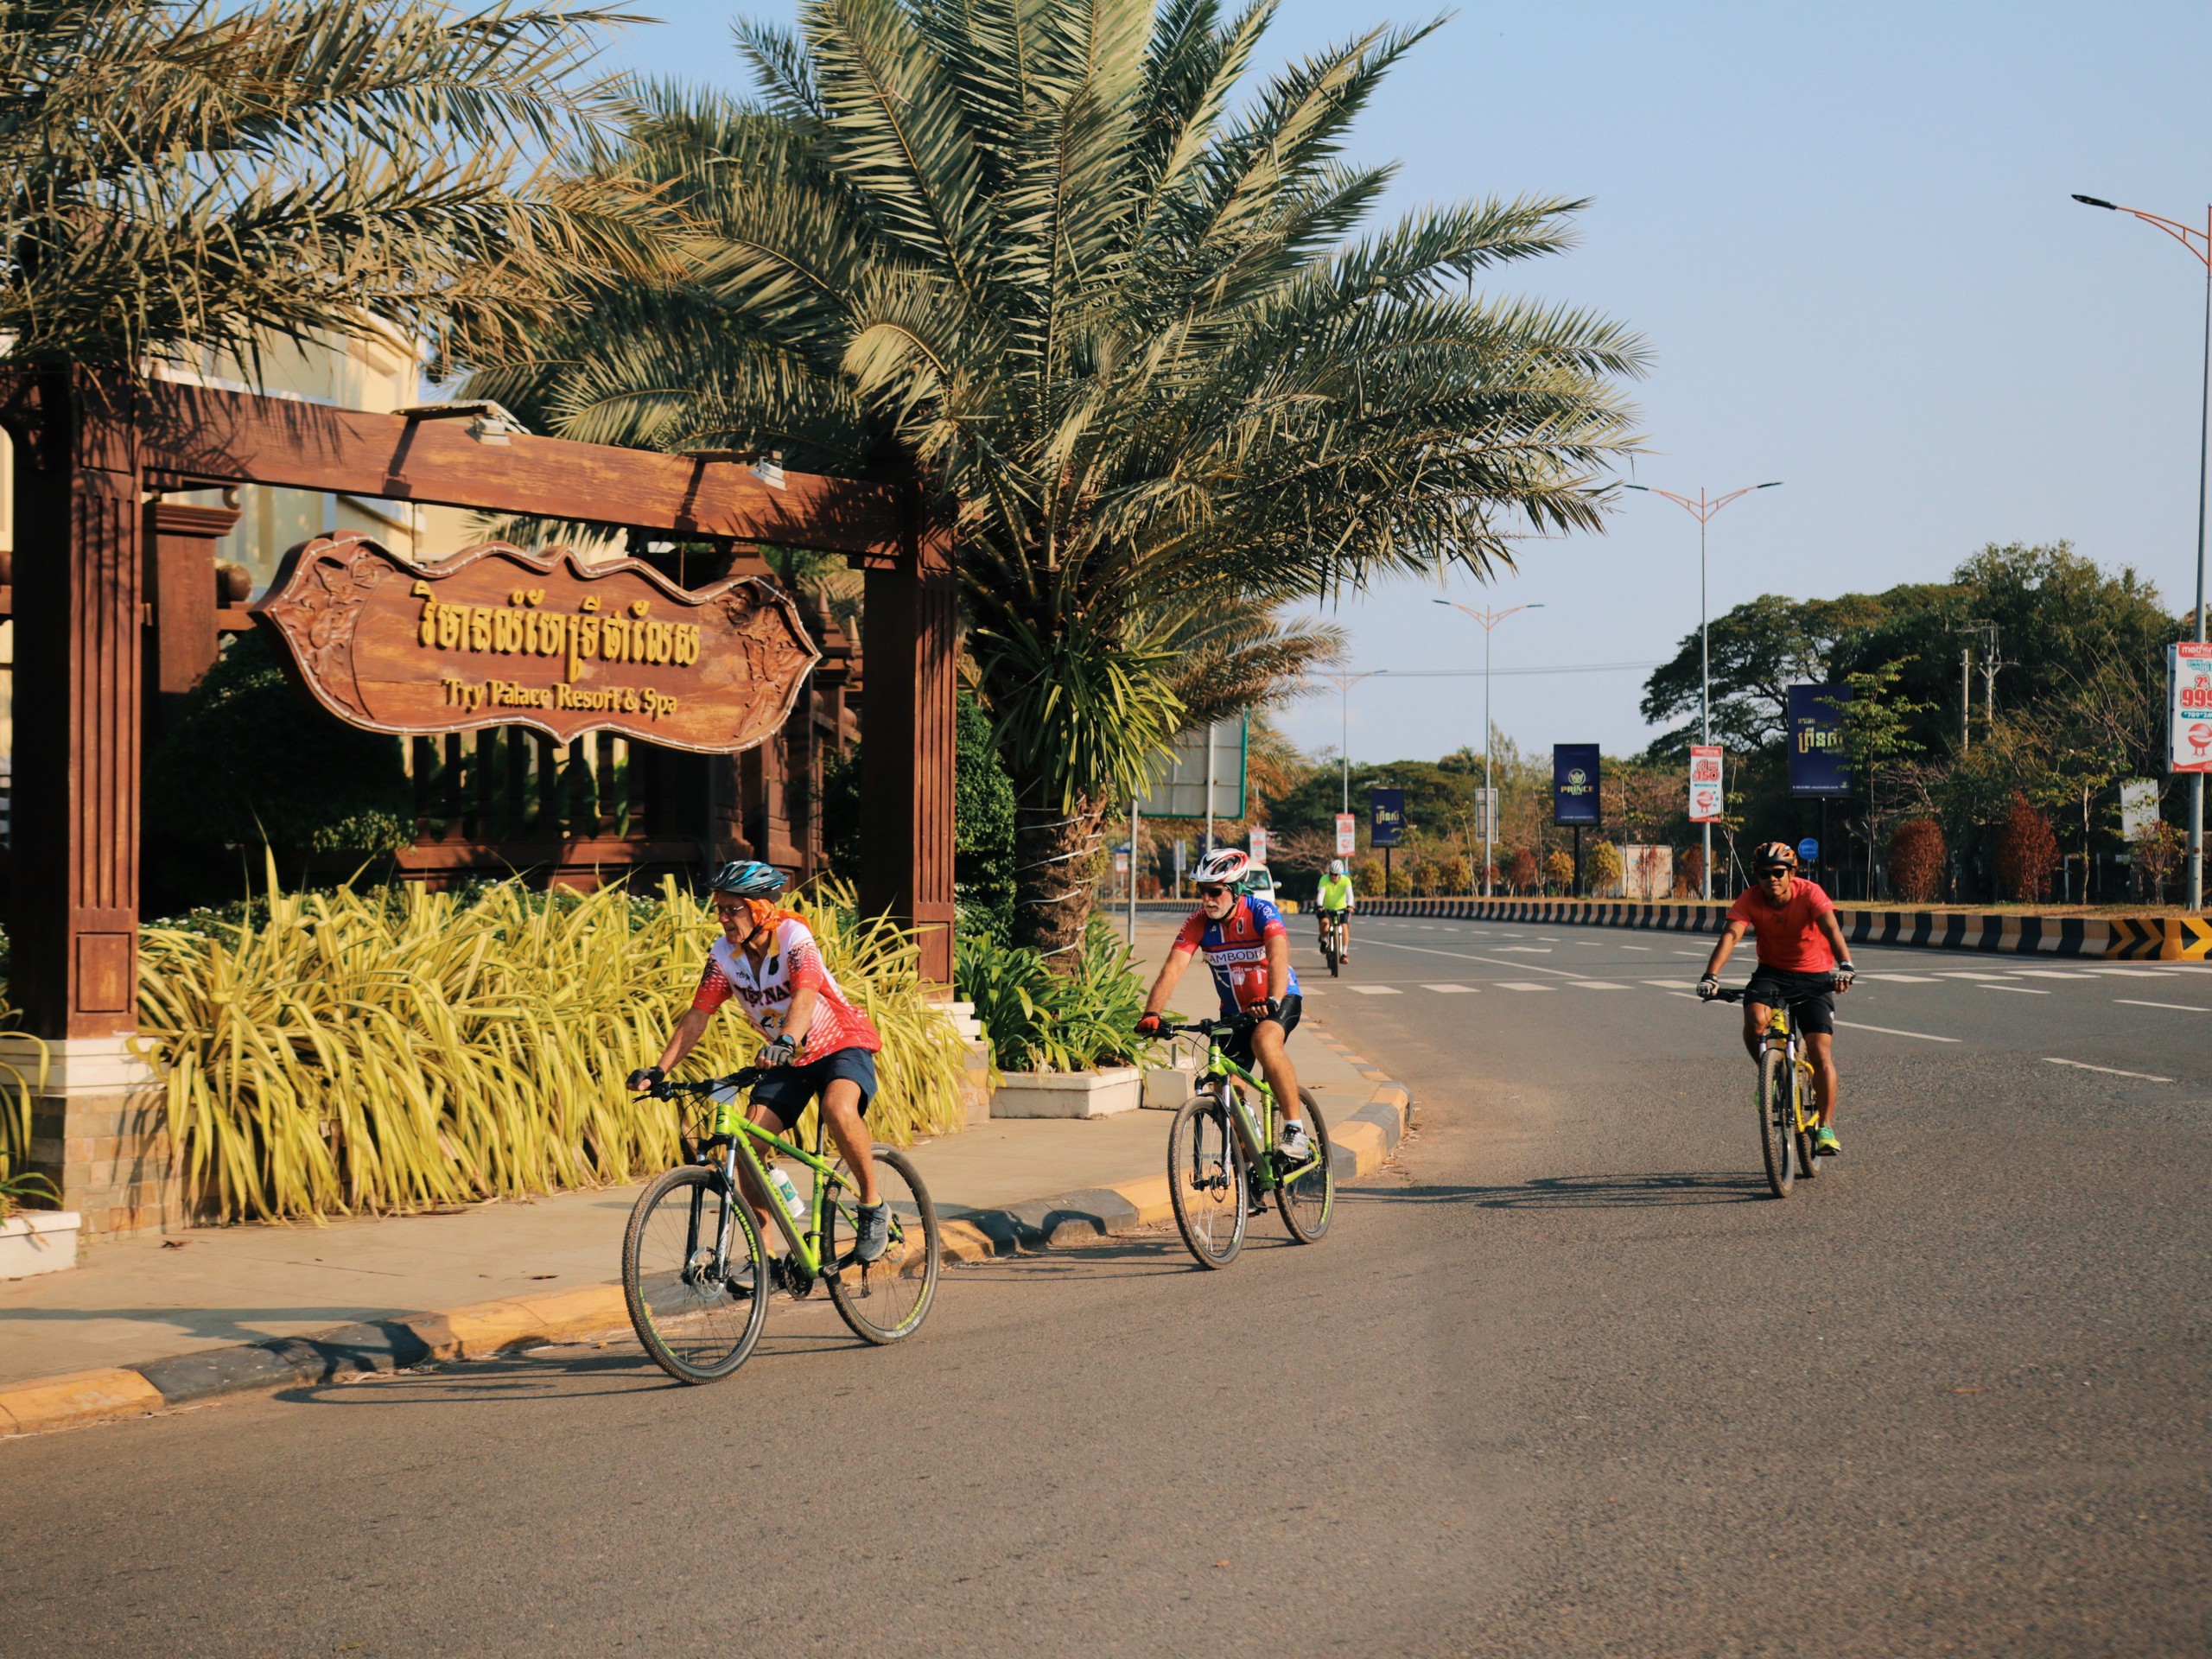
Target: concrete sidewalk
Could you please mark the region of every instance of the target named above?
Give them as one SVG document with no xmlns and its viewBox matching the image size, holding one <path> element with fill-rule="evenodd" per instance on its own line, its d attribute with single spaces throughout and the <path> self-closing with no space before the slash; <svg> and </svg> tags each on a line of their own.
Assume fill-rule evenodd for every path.
<svg viewBox="0 0 2212 1659">
<path fill-rule="evenodd" d="M 308 1365 L 335 1334 L 342 1347 L 378 1350 L 385 1370 L 415 1350 L 480 1352 L 542 1331 L 623 1323 L 617 1281 L 621 1236 L 638 1186 L 569 1192 L 528 1202 L 495 1202 L 413 1217 L 214 1228 L 90 1242 L 74 1271 L 0 1283 L 0 1431 L 62 1425 L 89 1386 L 97 1417 L 228 1392 L 268 1368 L 271 1353 Z M 911 1149 L 944 1221 L 948 1253 L 968 1259 L 1072 1242 L 1164 1217 L 1166 1113 L 1138 1110 L 1100 1121 L 1000 1120 Z M 1310 1019 L 1294 1041 L 1293 1056 L 1332 1123 L 1341 1179 L 1370 1170 L 1395 1146 L 1408 1109 L 1402 1090 L 1351 1057 Z M 1140 926 L 1140 944 L 1155 961 L 1172 930 Z M 1207 1006 L 1202 982 L 1187 981 L 1175 1004 L 1186 1011 Z M 99 1383 L 62 1388 L 67 1379 L 93 1377 Z"/>
</svg>

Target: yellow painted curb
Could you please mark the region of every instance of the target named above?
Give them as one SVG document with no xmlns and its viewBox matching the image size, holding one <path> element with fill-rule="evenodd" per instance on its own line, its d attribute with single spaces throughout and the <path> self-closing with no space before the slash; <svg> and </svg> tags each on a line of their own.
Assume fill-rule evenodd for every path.
<svg viewBox="0 0 2212 1659">
<path fill-rule="evenodd" d="M 158 1390 L 137 1371 L 118 1368 L 80 1372 L 48 1379 L 0 1393 L 0 1419 L 4 1419 L 7 1432 L 22 1434 L 162 1410 L 165 1404 Z"/>
<path fill-rule="evenodd" d="M 627 1306 L 620 1285 L 607 1283 L 550 1294 L 511 1299 L 537 1315 L 548 1336 L 573 1336 L 626 1325 L 628 1320 Z"/>
<path fill-rule="evenodd" d="M 995 1259 L 995 1248 L 990 1238 L 974 1224 L 964 1221 L 955 1220 L 940 1224 L 940 1240 L 943 1255 L 963 1263 L 990 1261 Z"/>
<path fill-rule="evenodd" d="M 1119 1184 L 1109 1188 L 1129 1203 L 1137 1212 L 1137 1225 L 1147 1225 L 1172 1218 L 1173 1213 L 1168 1177 L 1164 1173 Z"/>
</svg>

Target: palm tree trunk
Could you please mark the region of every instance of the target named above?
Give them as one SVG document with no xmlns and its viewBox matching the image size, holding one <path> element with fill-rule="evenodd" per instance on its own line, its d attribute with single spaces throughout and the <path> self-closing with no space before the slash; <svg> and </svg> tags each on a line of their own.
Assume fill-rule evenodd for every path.
<svg viewBox="0 0 2212 1659">
<path fill-rule="evenodd" d="M 1072 816 L 1057 805 L 1019 804 L 1016 812 L 1014 944 L 1039 950 L 1057 971 L 1073 972 L 1093 903 L 1097 865 L 1101 852 L 1100 810 L 1080 802 Z M 1035 799 L 1030 790 L 1019 790 L 1024 802 Z"/>
</svg>

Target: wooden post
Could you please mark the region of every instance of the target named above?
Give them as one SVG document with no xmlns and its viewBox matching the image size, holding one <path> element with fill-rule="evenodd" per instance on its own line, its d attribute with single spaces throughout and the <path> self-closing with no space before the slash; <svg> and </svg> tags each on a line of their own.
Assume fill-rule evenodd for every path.
<svg viewBox="0 0 2212 1659">
<path fill-rule="evenodd" d="M 241 514 L 236 506 L 207 507 L 158 500 L 145 507 L 145 545 L 150 620 L 145 671 L 156 722 L 167 719 L 213 665 L 218 657 L 218 580 L 214 556 L 215 543 L 235 526 Z"/>
<path fill-rule="evenodd" d="M 861 706 L 863 831 L 860 902 L 866 913 L 885 914 L 919 932 L 924 976 L 948 986 L 952 979 L 955 586 L 949 532 L 918 530 L 906 537 L 894 567 L 868 569 L 864 588 L 867 685 Z"/>
<path fill-rule="evenodd" d="M 46 1039 L 109 1037 L 134 1033 L 138 875 L 142 586 L 140 489 L 130 389 L 79 370 L 45 383 L 40 439 L 18 475 L 15 724 L 16 874 L 13 896 L 11 983 L 29 1032 Z"/>
<path fill-rule="evenodd" d="M 183 1216 L 160 1086 L 125 1043 L 136 1026 L 143 620 L 142 503 L 132 391 L 127 385 L 78 371 L 41 380 L 35 397 L 9 410 L 19 442 L 16 574 L 15 837 L 10 986 L 29 1036 L 0 1035 L 0 1054 L 34 1082 L 29 1164 L 51 1179 L 93 1236 L 168 1224 Z"/>
</svg>

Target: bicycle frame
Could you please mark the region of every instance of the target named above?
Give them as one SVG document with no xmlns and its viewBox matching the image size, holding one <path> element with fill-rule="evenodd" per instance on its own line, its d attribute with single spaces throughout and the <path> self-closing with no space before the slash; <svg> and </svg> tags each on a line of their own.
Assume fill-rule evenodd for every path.
<svg viewBox="0 0 2212 1659">
<path fill-rule="evenodd" d="M 1802 1135 L 1817 1128 L 1816 1116 L 1807 1111 L 1814 1067 L 1805 1053 L 1802 1035 L 1790 1025 L 1785 1006 L 1771 1007 L 1765 1035 L 1770 1046 L 1779 1046 L 1791 1065 L 1793 1125 L 1796 1132 Z"/>
<path fill-rule="evenodd" d="M 822 1250 L 824 1222 L 833 1189 L 847 1185 L 836 1175 L 833 1164 L 820 1154 L 827 1141 L 827 1130 L 817 1107 L 814 1152 L 772 1134 L 747 1117 L 735 1095 L 743 1085 L 720 1078 L 707 1085 L 676 1085 L 684 1092 L 707 1100 L 718 1120 L 727 1112 L 736 1135 L 715 1128 L 700 1147 L 696 1162 L 718 1170 L 730 1192 L 741 1201 L 751 1202 L 740 1176 L 741 1167 L 749 1173 L 759 1191 L 766 1195 L 768 1209 L 798 1264 L 810 1280 L 825 1276 Z M 764 1150 L 770 1158 L 779 1154 L 806 1166 L 814 1175 L 804 1230 L 780 1201 L 770 1180 Z M 728 1240 L 723 1237 L 715 1245 L 717 1265 L 726 1267 Z M 712 1155 L 718 1146 L 723 1153 L 719 1160 Z"/>
<path fill-rule="evenodd" d="M 1230 1027 L 1224 1022 L 1204 1022 L 1174 1029 L 1205 1034 L 1209 1046 L 1206 1066 L 1198 1085 L 1218 1090 L 1245 1150 L 1248 1172 L 1258 1192 L 1272 1193 L 1277 1186 L 1302 1175 L 1318 1163 L 1322 1154 L 1319 1148 L 1301 1164 L 1278 1175 L 1270 1155 L 1275 1148 L 1276 1103 L 1270 1086 L 1230 1056 L 1221 1046 L 1221 1033 Z M 1256 1119 L 1232 1080 L 1241 1081 L 1256 1094 L 1260 1109 Z"/>
</svg>

